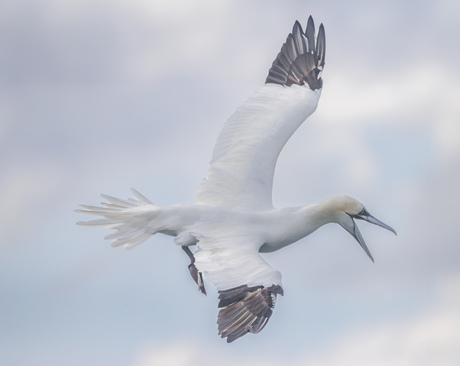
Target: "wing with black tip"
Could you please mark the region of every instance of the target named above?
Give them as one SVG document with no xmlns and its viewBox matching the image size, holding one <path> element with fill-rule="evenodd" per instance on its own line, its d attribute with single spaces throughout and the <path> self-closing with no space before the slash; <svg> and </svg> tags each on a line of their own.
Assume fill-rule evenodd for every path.
<svg viewBox="0 0 460 366">
<path fill-rule="evenodd" d="M 277 295 L 283 295 L 281 279 L 281 273 L 270 266 L 259 254 L 261 243 L 254 238 L 244 235 L 238 235 L 236 228 L 231 236 L 225 234 L 226 230 L 214 233 L 203 227 L 193 233 L 198 240 L 197 246 L 198 250 L 194 253 L 196 266 L 206 279 L 214 284 L 218 291 L 219 297 L 218 331 L 222 338 L 227 338 L 228 343 L 248 333 L 259 333 L 267 323 L 273 312 Z"/>
<path fill-rule="evenodd" d="M 265 84 L 250 98 L 233 113 L 226 122 L 217 140 L 208 172 L 195 194 L 196 202 L 231 205 L 251 209 L 266 209 L 272 207 L 272 192 L 274 171 L 278 157 L 285 144 L 296 130 L 316 109 L 321 93 L 322 82 L 321 75 L 325 60 L 325 39 L 324 26 L 320 26 L 316 41 L 314 22 L 310 16 L 305 33 L 297 21 L 270 70 Z"/>
</svg>

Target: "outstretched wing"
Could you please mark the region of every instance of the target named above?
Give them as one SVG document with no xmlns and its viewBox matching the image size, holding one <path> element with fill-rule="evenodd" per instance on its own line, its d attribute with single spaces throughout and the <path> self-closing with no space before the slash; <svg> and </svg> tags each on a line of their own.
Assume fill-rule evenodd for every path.
<svg viewBox="0 0 460 366">
<path fill-rule="evenodd" d="M 248 333 L 258 333 L 263 329 L 272 314 L 278 294 L 283 294 L 280 272 L 268 265 L 258 252 L 261 243 L 248 237 L 240 236 L 227 237 L 221 233 L 209 234 L 204 235 L 196 232 L 192 234 L 198 239 L 198 249 L 194 254 L 196 260 L 195 264 L 200 272 L 204 274 L 205 278 L 215 285 L 219 294 L 218 331 L 222 338 L 227 338 L 228 343 Z M 209 233 L 209 229 L 203 231 Z"/>
<path fill-rule="evenodd" d="M 235 111 L 226 122 L 218 138 L 207 175 L 196 192 L 195 197 L 197 202 L 221 203 L 250 208 L 272 208 L 272 190 L 274 170 L 278 156 L 284 145 L 295 131 L 316 108 L 321 92 L 322 83 L 321 74 L 325 58 L 325 35 L 323 25 L 320 26 L 317 42 L 315 42 L 315 30 L 313 21 L 310 16 L 305 33 L 297 21 L 270 70 L 264 86 Z"/>
<path fill-rule="evenodd" d="M 221 308 L 218 317 L 218 331 L 222 338 L 227 338 L 228 343 L 232 342 L 248 333 L 258 333 L 263 329 L 271 316 L 276 302 L 276 298 L 278 294 L 283 294 L 282 286 L 274 285 L 269 287 L 259 286 L 248 287 L 247 285 L 243 285 L 236 288 L 222 291 L 219 291 L 219 303 L 218 307 Z"/>
</svg>

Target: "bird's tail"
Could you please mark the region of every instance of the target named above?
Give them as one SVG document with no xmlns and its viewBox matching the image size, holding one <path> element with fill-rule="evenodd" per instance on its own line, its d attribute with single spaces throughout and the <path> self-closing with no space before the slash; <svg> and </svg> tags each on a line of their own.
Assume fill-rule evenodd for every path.
<svg viewBox="0 0 460 366">
<path fill-rule="evenodd" d="M 100 219 L 76 223 L 79 225 L 117 230 L 104 238 L 108 240 L 112 240 L 112 246 L 116 247 L 120 246 L 124 246 L 129 249 L 141 244 L 147 240 L 153 235 L 158 232 L 158 227 L 155 228 L 155 219 L 160 211 L 160 207 L 156 206 L 144 196 L 132 188 L 131 190 L 135 198 L 130 198 L 125 200 L 106 195 L 100 196 L 109 202 L 102 202 L 100 206 L 95 206 L 81 205 L 82 209 L 76 210 L 77 212 L 104 217 Z"/>
</svg>

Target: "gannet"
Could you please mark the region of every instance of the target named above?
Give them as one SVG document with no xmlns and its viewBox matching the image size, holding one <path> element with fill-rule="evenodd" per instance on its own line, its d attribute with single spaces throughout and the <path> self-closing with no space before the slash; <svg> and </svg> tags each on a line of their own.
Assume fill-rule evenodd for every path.
<svg viewBox="0 0 460 366">
<path fill-rule="evenodd" d="M 359 200 L 346 196 L 337 196 L 304 206 L 278 209 L 272 205 L 272 189 L 275 166 L 280 151 L 294 132 L 316 109 L 323 85 L 321 76 L 325 62 L 325 30 L 321 24 L 316 38 L 314 22 L 310 15 L 304 32 L 300 23 L 296 22 L 271 67 L 264 85 L 228 118 L 217 140 L 208 172 L 195 194 L 195 203 L 166 206 L 158 206 L 132 188 L 133 197 L 125 200 L 101 194 L 106 201 L 101 207 L 84 205 L 77 211 L 104 218 L 77 224 L 116 230 L 104 238 L 112 241 L 114 247 L 123 246 L 131 248 L 144 242 L 157 233 L 173 236 L 175 241 L 190 257 L 189 271 L 201 292 L 206 294 L 203 276 L 216 287 L 219 295 L 218 334 L 230 343 L 248 333 L 258 333 L 265 327 L 274 309 L 277 295 L 283 295 L 281 273 L 270 266 L 259 253 L 274 252 L 303 238 L 327 223 L 338 223 L 355 238 L 372 261 L 372 256 L 354 220 L 364 220 L 396 233 L 394 229 L 373 217 Z M 191 245 L 197 248 L 193 253 L 190 249 Z"/>
</svg>

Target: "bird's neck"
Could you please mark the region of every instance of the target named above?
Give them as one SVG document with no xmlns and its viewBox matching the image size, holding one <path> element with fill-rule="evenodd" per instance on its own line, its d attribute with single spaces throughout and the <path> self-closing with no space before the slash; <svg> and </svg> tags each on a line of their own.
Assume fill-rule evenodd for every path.
<svg viewBox="0 0 460 366">
<path fill-rule="evenodd" d="M 305 206 L 299 207 L 280 209 L 277 213 L 276 223 L 267 232 L 271 234 L 266 242 L 261 249 L 262 252 L 271 252 L 280 249 L 297 241 L 312 233 L 319 228 L 327 223 L 336 222 L 333 207 L 334 207 L 333 200 L 327 198 L 326 200 Z"/>
<path fill-rule="evenodd" d="M 338 197 L 330 197 L 322 201 L 301 207 L 300 211 L 306 226 L 313 228 L 313 229 L 310 233 L 322 226 L 328 223 L 337 222 L 337 202 Z"/>
</svg>

